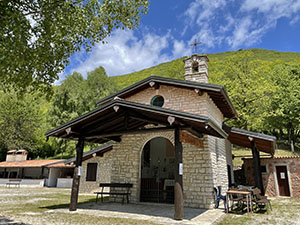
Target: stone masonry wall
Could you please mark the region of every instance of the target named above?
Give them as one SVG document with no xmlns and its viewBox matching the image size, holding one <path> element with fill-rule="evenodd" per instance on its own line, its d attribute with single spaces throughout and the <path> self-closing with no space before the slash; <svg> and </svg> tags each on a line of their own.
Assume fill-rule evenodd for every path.
<svg viewBox="0 0 300 225">
<path fill-rule="evenodd" d="M 200 97 L 193 89 L 177 87 L 173 86 L 161 85 L 159 89 L 155 89 L 154 87 L 150 87 L 143 90 L 132 96 L 125 98 L 125 100 L 145 104 L 150 104 L 153 97 L 157 95 L 163 96 L 165 102 L 164 103 L 163 108 L 167 108 L 180 111 L 201 115 L 207 116 L 214 121 L 221 127 L 223 119 L 223 115 L 211 99 L 207 93 L 203 93 Z"/>
<path fill-rule="evenodd" d="M 197 208 L 204 208 L 208 209 L 213 207 L 214 203 L 213 188 L 213 183 L 211 163 L 211 157 L 210 153 L 208 149 L 208 144 L 207 140 L 203 139 L 204 147 L 199 149 L 197 146 L 185 143 L 183 143 L 183 187 L 185 195 L 186 195 L 185 206 Z"/>
<path fill-rule="evenodd" d="M 93 193 L 94 191 L 98 191 L 100 190 L 99 185 L 101 183 L 109 183 L 111 182 L 112 164 L 113 156 L 112 158 L 111 152 L 106 152 L 103 156 L 103 157 L 98 156 L 94 157 L 91 158 L 82 162 L 83 172 L 84 175 L 80 177 L 80 190 L 78 190 L 82 193 Z M 97 176 L 96 181 L 86 181 L 87 167 L 88 162 L 89 163 L 96 163 L 98 164 L 97 169 Z"/>
<path fill-rule="evenodd" d="M 188 139 L 185 135 L 185 139 L 182 143 L 183 147 L 183 185 L 185 196 L 186 194 L 185 206 L 200 208 L 212 208 L 214 200 L 212 192 L 213 184 L 211 171 L 212 171 L 210 160 L 210 154 L 208 150 L 208 143 L 204 141 L 203 147 L 199 148 L 199 142 L 193 141 L 193 144 L 186 143 Z M 163 137 L 169 139 L 174 146 L 174 132 L 154 132 L 156 133 L 123 135 L 122 142 L 115 144 L 112 151 L 109 152 L 113 160 L 111 160 L 112 164 L 111 182 L 126 182 L 133 183 L 133 187 L 131 190 L 131 202 L 139 202 L 140 188 L 140 181 L 141 173 L 140 169 L 141 165 L 141 156 L 144 145 L 150 140 L 156 137 Z"/>
<path fill-rule="evenodd" d="M 214 186 L 222 185 L 223 194 L 228 185 L 225 140 L 205 135 L 203 139 L 199 142 L 192 138 L 187 138 L 183 143 L 183 186 L 186 197 L 185 206 L 201 208 L 211 208 L 214 202 L 212 193 Z M 129 182 L 134 184 L 132 189 L 131 202 L 139 202 L 141 156 L 144 145 L 151 139 L 155 137 L 164 137 L 170 140 L 174 144 L 174 132 L 156 132 L 145 134 L 135 134 L 123 135 L 120 143 L 114 144 L 113 150 L 109 152 L 111 159 L 111 182 Z M 212 120 L 220 127 L 222 126 L 223 116 L 219 109 L 210 98 L 208 94 L 204 92 L 200 97 L 193 89 L 164 85 L 160 85 L 159 90 L 152 87 L 147 88 L 131 96 L 125 98 L 125 100 L 149 105 L 153 97 L 157 95 L 163 96 L 165 101 L 163 107 L 171 109 L 195 114 L 208 116 Z M 181 138 L 185 137 L 181 135 Z"/>
<path fill-rule="evenodd" d="M 211 136 L 206 136 L 209 146 L 211 161 L 210 160 L 212 170 L 213 178 L 213 186 L 215 187 L 222 186 L 222 191 L 223 195 L 227 190 L 228 186 L 227 162 L 226 153 L 225 139 L 218 138 Z"/>
<path fill-rule="evenodd" d="M 223 115 L 219 109 L 212 100 L 209 96 L 210 95 L 206 95 L 206 108 L 205 115 L 206 115 L 212 120 L 217 123 L 218 126 L 219 124 L 219 127 L 222 127 L 222 124 L 224 119 Z"/>
<path fill-rule="evenodd" d="M 279 196 L 277 180 L 276 173 L 276 165 L 280 166 L 287 165 L 288 178 L 290 187 L 290 192 L 292 197 L 300 198 L 300 157 L 283 157 L 281 158 L 265 158 L 261 159 L 261 165 L 266 165 L 267 172 L 262 174 L 263 182 L 266 194 L 269 196 Z M 246 178 L 247 184 L 251 185 L 255 185 L 254 176 L 254 168 L 252 159 L 244 159 L 245 176 Z"/>
<path fill-rule="evenodd" d="M 167 108 L 180 111 L 197 114 L 205 114 L 206 110 L 206 95 L 199 96 L 193 89 L 171 86 L 164 85 L 160 85 L 159 89 L 155 89 L 154 87 L 150 87 L 143 90 L 125 99 L 125 100 L 145 104 L 150 104 L 153 97 L 157 95 L 161 95 L 164 99 L 164 103 L 163 108 Z"/>
</svg>

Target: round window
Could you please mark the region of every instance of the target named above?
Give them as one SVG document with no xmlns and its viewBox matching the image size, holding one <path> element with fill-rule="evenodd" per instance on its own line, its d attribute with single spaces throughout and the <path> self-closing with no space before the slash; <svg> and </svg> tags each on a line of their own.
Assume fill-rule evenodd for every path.
<svg viewBox="0 0 300 225">
<path fill-rule="evenodd" d="M 155 106 L 162 107 L 164 103 L 164 98 L 162 96 L 158 95 L 156 96 L 154 96 L 151 101 L 151 105 Z"/>
</svg>

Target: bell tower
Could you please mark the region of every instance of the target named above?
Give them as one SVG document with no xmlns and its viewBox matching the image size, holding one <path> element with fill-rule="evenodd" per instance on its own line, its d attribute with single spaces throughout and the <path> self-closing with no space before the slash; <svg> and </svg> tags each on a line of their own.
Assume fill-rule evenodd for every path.
<svg viewBox="0 0 300 225">
<path fill-rule="evenodd" d="M 208 66 L 207 64 L 209 61 L 208 57 L 205 55 L 201 55 L 197 54 L 197 45 L 201 43 L 195 40 L 195 43 L 194 43 L 190 45 L 195 46 L 195 54 L 194 54 L 186 59 L 183 60 L 183 61 L 185 65 L 185 80 L 193 81 L 198 82 L 204 83 L 208 83 Z"/>
</svg>

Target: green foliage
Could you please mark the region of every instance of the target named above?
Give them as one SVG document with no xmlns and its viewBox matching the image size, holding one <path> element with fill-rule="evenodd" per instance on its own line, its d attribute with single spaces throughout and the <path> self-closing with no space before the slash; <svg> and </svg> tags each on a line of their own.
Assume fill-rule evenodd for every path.
<svg viewBox="0 0 300 225">
<path fill-rule="evenodd" d="M 26 95 L 22 98 L 20 98 L 14 93 L 7 93 L 5 94 L 1 93 L 0 102 L 0 152 L 2 159 L 4 159 L 6 151 L 10 149 L 25 149 L 29 151 L 32 156 L 44 155 L 46 147 L 49 151 L 49 145 L 45 142 L 45 138 L 43 134 L 48 128 L 45 122 L 45 111 L 43 111 L 43 101 L 36 95 Z"/>
<path fill-rule="evenodd" d="M 237 121 L 232 121 L 226 122 L 230 125 L 254 131 L 263 132 L 275 135 L 280 139 L 287 139 L 296 141 L 300 134 L 299 127 L 299 117 L 300 113 L 299 104 L 300 97 L 299 96 L 299 79 L 300 53 L 281 52 L 259 49 L 252 49 L 212 54 L 207 54 L 210 60 L 209 65 L 209 82 L 224 86 L 240 117 Z M 177 59 L 170 62 L 165 63 L 137 72 L 125 75 L 112 77 L 120 89 L 126 87 L 151 75 L 151 74 L 179 79 L 184 79 L 184 66 L 181 59 Z"/>
<path fill-rule="evenodd" d="M 85 98 L 88 104 L 87 106 L 87 110 L 90 111 L 94 109 L 95 109 L 97 101 L 107 96 L 116 92 L 117 88 L 114 82 L 108 77 L 104 68 L 102 67 L 98 67 L 100 68 L 97 68 L 93 71 L 88 73 L 87 75 L 86 86 L 86 90 L 89 90 L 85 92 Z"/>
<path fill-rule="evenodd" d="M 210 62 L 208 63 L 209 69 L 209 76 L 210 82 L 214 79 L 215 73 L 214 67 L 217 66 L 218 68 L 220 64 L 229 57 L 236 55 L 235 56 L 237 57 L 247 51 L 250 56 L 250 60 L 256 60 L 268 63 L 274 64 L 275 61 L 286 62 L 290 63 L 293 62 L 297 63 L 300 62 L 300 53 L 286 52 L 281 52 L 269 50 L 259 49 L 252 49 L 248 50 L 232 51 L 222 53 L 208 54 Z M 148 77 L 153 74 L 154 75 L 179 79 L 184 79 L 184 65 L 182 59 L 177 59 L 170 62 L 163 63 L 153 67 L 136 72 L 124 75 L 111 77 L 117 85 L 119 89 L 124 88 L 137 82 Z"/>
<path fill-rule="evenodd" d="M 153 74 L 158 76 L 169 77 L 177 79 L 184 79 L 184 65 L 181 58 L 140 71 L 123 76 L 107 77 L 103 66 L 89 72 L 85 80 L 81 74 L 75 72 L 64 80 L 60 86 L 53 87 L 54 94 L 50 102 L 37 95 L 26 95 L 21 99 L 15 94 L 9 93 L 5 94 L 1 92 L 0 101 L 0 156 L 4 157 L 7 150 L 15 147 L 28 149 L 33 156 L 47 157 L 55 155 L 62 158 L 72 155 L 75 148 L 75 143 L 60 139 L 50 139 L 47 143 L 43 135 L 48 129 L 58 126 L 94 109 L 97 101 L 119 90 L 143 79 Z M 231 52 L 209 54 L 209 82 L 225 86 L 229 96 L 238 112 L 241 118 L 237 121 L 232 120 L 227 122 L 234 126 L 260 132 L 276 135 L 279 139 L 299 141 L 300 105 L 300 54 L 280 52 L 256 49 Z M 94 146 L 85 146 L 89 148 Z"/>
<path fill-rule="evenodd" d="M 19 92 L 42 90 L 48 93 L 52 91 L 51 84 L 58 79 L 58 75 L 65 67 L 69 62 L 69 57 L 74 53 L 83 49 L 88 49 L 96 43 L 102 41 L 115 29 L 119 28 L 124 29 L 135 29 L 139 23 L 140 16 L 147 13 L 148 7 L 148 0 L 128 0 L 124 1 L 112 0 L 105 0 L 101 1 L 93 0 L 59 0 L 46 0 L 34 1 L 28 0 L 20 1 L 2 0 L 0 3 L 0 53 L 0 82 L 3 89 L 8 89 L 14 88 Z"/>
<path fill-rule="evenodd" d="M 52 127 L 56 127 L 65 123 L 96 108 L 96 102 L 100 99 L 105 97 L 117 91 L 116 86 L 112 80 L 108 78 L 106 73 L 103 67 L 99 67 L 93 71 L 88 73 L 86 81 L 81 74 L 75 72 L 71 75 L 67 76 L 60 86 L 56 88 L 54 95 L 52 99 L 52 105 L 49 110 L 48 119 Z M 69 154 L 71 154 L 75 148 L 75 144 L 66 140 L 60 139 L 54 139 L 53 142 L 55 143 L 57 151 L 56 154 L 66 152 Z"/>
<path fill-rule="evenodd" d="M 270 108 L 269 113 L 267 119 L 267 123 L 270 129 L 274 129 L 281 130 L 285 129 L 288 133 L 288 137 L 289 143 L 291 140 L 295 143 L 300 134 L 300 64 L 296 65 L 281 64 L 276 66 L 275 66 L 272 72 L 273 87 L 274 91 Z"/>
<path fill-rule="evenodd" d="M 120 89 L 121 89 L 131 85 L 141 80 L 146 78 L 151 75 L 174 78 L 177 79 L 184 79 L 184 64 L 181 59 L 177 59 L 170 62 L 160 64 L 156 66 L 136 72 L 125 75 L 111 77 L 111 78 L 117 85 L 119 90 Z"/>
<path fill-rule="evenodd" d="M 262 121 L 264 121 L 265 113 L 266 109 L 270 103 L 271 97 L 273 93 L 273 88 L 269 74 L 273 63 L 265 62 L 261 60 L 254 59 L 252 51 L 244 51 L 241 53 L 229 56 L 220 62 L 218 61 L 211 63 L 211 70 L 214 76 L 210 76 L 210 82 L 224 86 L 239 115 L 239 120 L 232 122 L 233 125 L 241 128 L 253 130 L 263 130 Z"/>
</svg>

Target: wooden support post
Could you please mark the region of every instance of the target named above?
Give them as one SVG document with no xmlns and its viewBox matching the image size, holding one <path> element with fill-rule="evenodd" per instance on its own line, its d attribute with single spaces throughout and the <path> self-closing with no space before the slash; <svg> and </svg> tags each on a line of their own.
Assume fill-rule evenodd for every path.
<svg viewBox="0 0 300 225">
<path fill-rule="evenodd" d="M 253 159 L 254 170 L 255 180 L 255 186 L 259 188 L 260 189 L 262 194 L 264 194 L 264 189 L 263 184 L 261 171 L 260 156 L 259 152 L 256 148 L 254 140 L 252 140 L 251 143 L 251 147 Z"/>
<path fill-rule="evenodd" d="M 81 167 L 82 163 L 82 158 L 84 146 L 84 138 L 82 137 L 80 137 L 76 146 L 76 164 L 74 170 L 73 180 L 72 187 L 71 196 L 71 200 L 70 204 L 69 211 L 76 211 L 77 209 L 78 195 L 79 191 L 80 177 L 78 173 L 79 167 Z"/>
<path fill-rule="evenodd" d="M 42 167 L 41 172 L 40 178 L 42 179 L 43 178 L 44 168 L 45 167 Z"/>
<path fill-rule="evenodd" d="M 175 135 L 175 177 L 174 196 L 174 211 L 175 209 L 174 218 L 176 220 L 182 220 L 184 217 L 184 205 L 183 188 L 182 169 L 182 144 L 180 141 L 180 131 L 178 127 L 176 127 L 174 137 Z"/>
</svg>

